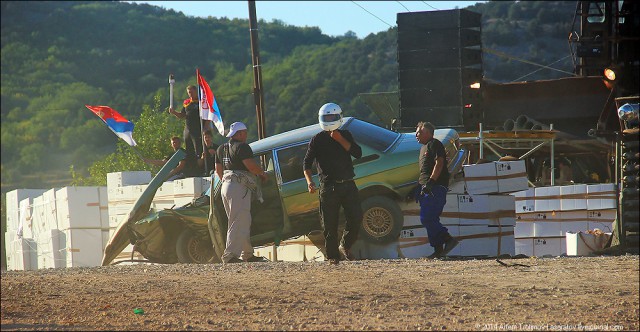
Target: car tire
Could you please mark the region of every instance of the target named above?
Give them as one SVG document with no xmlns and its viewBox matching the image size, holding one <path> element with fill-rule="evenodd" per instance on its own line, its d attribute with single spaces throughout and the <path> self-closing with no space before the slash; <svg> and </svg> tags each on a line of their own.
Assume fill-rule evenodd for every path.
<svg viewBox="0 0 640 332">
<path fill-rule="evenodd" d="M 210 240 L 199 236 L 191 229 L 185 229 L 178 237 L 176 243 L 176 254 L 180 263 L 195 263 L 202 264 L 207 263 L 212 259 L 214 254 L 213 247 Z"/>
<path fill-rule="evenodd" d="M 362 238 L 370 243 L 383 244 L 391 242 L 398 238 L 402 229 L 404 221 L 401 209 L 397 202 L 388 197 L 382 196 L 374 196 L 365 199 L 362 203 L 363 217 L 361 229 L 360 233 Z"/>
</svg>

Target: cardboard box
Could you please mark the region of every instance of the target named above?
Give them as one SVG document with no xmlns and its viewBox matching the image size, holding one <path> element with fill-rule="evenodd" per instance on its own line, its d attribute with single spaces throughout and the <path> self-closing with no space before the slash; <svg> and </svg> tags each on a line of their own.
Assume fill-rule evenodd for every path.
<svg viewBox="0 0 640 332">
<path fill-rule="evenodd" d="M 533 251 L 533 245 L 534 239 L 530 238 L 524 238 L 522 239 L 516 238 L 514 239 L 515 245 L 515 254 L 518 255 L 522 254 L 528 256 L 534 256 Z"/>
<path fill-rule="evenodd" d="M 496 257 L 503 254 L 515 255 L 514 226 L 509 226 L 501 227 L 495 226 L 479 225 L 469 226 L 461 225 L 458 229 L 460 235 L 456 238 L 460 241 L 459 245 L 448 255 L 473 256 L 483 256 Z M 457 254 L 452 253 L 457 251 Z"/>
<path fill-rule="evenodd" d="M 535 212 L 561 211 L 560 186 L 554 186 L 552 187 L 535 187 L 535 202 L 534 206 Z"/>
<path fill-rule="evenodd" d="M 495 162 L 496 172 L 498 183 L 498 193 L 509 193 L 528 189 L 528 182 L 526 168 L 524 160 L 520 160 L 516 161 L 501 161 Z"/>
<path fill-rule="evenodd" d="M 509 194 L 515 197 L 515 213 L 520 213 L 535 212 L 535 188 L 531 188 L 521 191 Z"/>
<path fill-rule="evenodd" d="M 102 228 L 99 191 L 97 187 L 65 187 L 56 191 L 56 195 L 58 203 L 57 210 L 57 215 L 59 223 L 59 229 L 86 228 Z"/>
<path fill-rule="evenodd" d="M 545 237 L 541 238 L 533 238 L 533 252 L 534 256 L 541 257 L 549 255 L 552 256 L 558 256 L 562 255 L 566 253 L 566 246 L 564 237 Z"/>
<path fill-rule="evenodd" d="M 126 171 L 124 172 L 115 172 L 107 174 L 107 188 L 116 187 L 120 187 L 133 185 L 144 184 L 148 184 L 152 179 L 150 171 Z"/>
<path fill-rule="evenodd" d="M 578 185 L 560 186 L 560 191 L 561 201 L 560 203 L 562 211 L 579 210 L 587 210 L 587 184 L 576 184 Z"/>
<path fill-rule="evenodd" d="M 499 193 L 498 182 L 495 164 L 493 161 L 489 163 L 470 165 L 463 165 L 464 176 L 466 187 L 466 191 L 470 194 L 476 195 L 480 194 Z"/>
<path fill-rule="evenodd" d="M 612 183 L 607 183 L 605 184 L 599 184 L 587 185 L 587 209 L 590 210 L 616 209 L 616 185 Z"/>
<path fill-rule="evenodd" d="M 494 225 L 515 226 L 516 215 L 514 209 L 515 201 L 515 197 L 510 195 L 468 195 L 458 195 L 458 208 L 460 221 L 459 222 L 461 226 L 468 225 Z"/>
<path fill-rule="evenodd" d="M 591 254 L 595 251 L 603 249 L 607 243 L 612 233 L 597 235 L 595 235 L 584 232 L 573 233 L 569 231 L 566 235 L 566 252 L 568 256 L 586 256 Z"/>
</svg>

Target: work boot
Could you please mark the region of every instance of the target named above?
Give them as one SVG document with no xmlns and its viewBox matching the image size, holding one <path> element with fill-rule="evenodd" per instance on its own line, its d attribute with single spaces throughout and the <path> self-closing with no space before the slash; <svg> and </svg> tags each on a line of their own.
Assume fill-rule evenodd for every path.
<svg viewBox="0 0 640 332">
<path fill-rule="evenodd" d="M 353 254 L 350 250 L 351 249 L 347 249 L 342 245 L 340 245 L 339 248 L 340 253 L 344 256 L 344 259 L 348 261 L 352 261 L 355 260 L 355 256 Z"/>
<path fill-rule="evenodd" d="M 442 256 L 445 256 L 459 244 L 459 243 L 460 242 L 450 235 L 448 235 L 448 237 L 446 241 L 445 240 L 444 248 L 442 254 Z"/>
<path fill-rule="evenodd" d="M 328 261 L 330 265 L 338 265 L 339 263 L 339 259 L 335 259 L 336 258 L 332 259 L 329 259 Z"/>
<path fill-rule="evenodd" d="M 432 255 L 427 256 L 428 259 L 433 259 L 440 258 L 445 255 L 443 255 L 444 248 L 443 250 L 443 245 L 441 245 L 434 248 L 434 253 L 430 254 Z"/>
</svg>

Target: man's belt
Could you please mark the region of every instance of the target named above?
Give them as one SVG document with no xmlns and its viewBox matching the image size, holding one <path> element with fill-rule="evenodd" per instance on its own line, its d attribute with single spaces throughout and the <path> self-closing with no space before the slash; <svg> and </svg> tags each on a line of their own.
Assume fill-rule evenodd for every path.
<svg viewBox="0 0 640 332">
<path fill-rule="evenodd" d="M 353 181 L 353 179 L 344 179 L 340 180 L 336 180 L 328 181 L 329 182 L 337 183 L 340 184 Z"/>
</svg>

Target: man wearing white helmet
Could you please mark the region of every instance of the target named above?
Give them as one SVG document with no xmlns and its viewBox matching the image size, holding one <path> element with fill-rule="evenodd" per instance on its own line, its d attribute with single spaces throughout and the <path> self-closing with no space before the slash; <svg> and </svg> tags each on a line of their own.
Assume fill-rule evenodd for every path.
<svg viewBox="0 0 640 332">
<path fill-rule="evenodd" d="M 263 182 L 267 180 L 266 174 L 253 158 L 253 152 L 250 146 L 246 143 L 247 137 L 247 127 L 241 122 L 234 122 L 230 127 L 229 132 L 226 136 L 230 138 L 229 142 L 219 146 L 216 152 L 216 173 L 222 182 L 221 193 L 224 206 L 228 219 L 228 227 L 225 250 L 221 260 L 225 263 L 254 262 L 263 262 L 268 261 L 263 257 L 253 256 L 253 248 L 250 241 L 250 231 L 252 219 L 250 211 L 253 196 L 262 202 L 261 190 L 257 178 Z"/>
<path fill-rule="evenodd" d="M 340 260 L 340 253 L 347 260 L 353 260 L 354 257 L 350 249 L 357 239 L 358 233 L 363 215 L 357 187 L 353 179 L 355 175 L 353 168 L 352 158 L 360 158 L 362 154 L 361 147 L 357 144 L 348 130 L 338 130 L 342 123 L 342 110 L 337 104 L 327 103 L 320 108 L 318 113 L 319 124 L 323 131 L 315 135 L 309 143 L 303 163 L 303 169 L 310 193 L 317 191 L 312 178 L 312 164 L 316 160 L 320 184 L 319 192 L 320 206 L 320 216 L 323 227 L 327 257 L 330 264 L 337 264 Z M 342 205 L 346 219 L 346 223 L 342 238 L 338 247 L 338 236 L 339 210 Z"/>
</svg>

